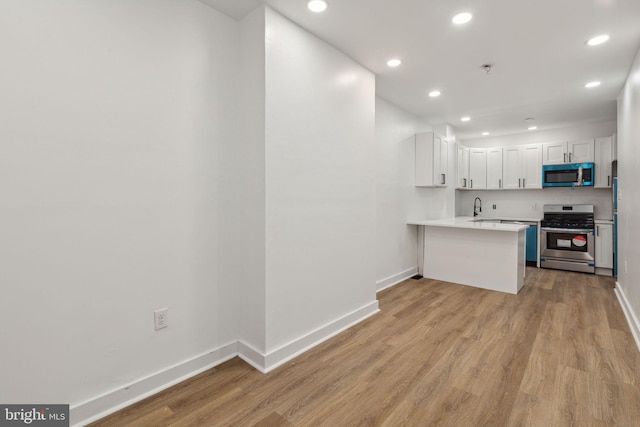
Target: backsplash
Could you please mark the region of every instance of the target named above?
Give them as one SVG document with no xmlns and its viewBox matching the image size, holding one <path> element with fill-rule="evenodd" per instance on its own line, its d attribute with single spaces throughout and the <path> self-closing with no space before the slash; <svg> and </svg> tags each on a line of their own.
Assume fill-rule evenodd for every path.
<svg viewBox="0 0 640 427">
<path fill-rule="evenodd" d="M 473 216 L 473 204 L 475 197 L 480 197 L 482 204 L 482 216 L 487 217 L 543 218 L 543 204 L 594 204 L 596 219 L 612 219 L 612 189 L 578 188 L 546 188 L 537 190 L 456 191 L 456 216 Z M 496 209 L 492 209 L 495 204 Z"/>
</svg>

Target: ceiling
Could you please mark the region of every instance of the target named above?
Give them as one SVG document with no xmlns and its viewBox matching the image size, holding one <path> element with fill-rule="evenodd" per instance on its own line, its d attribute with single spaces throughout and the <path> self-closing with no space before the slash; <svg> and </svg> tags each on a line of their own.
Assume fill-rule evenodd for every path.
<svg viewBox="0 0 640 427">
<path fill-rule="evenodd" d="M 614 120 L 616 116 L 616 100 L 640 45 L 640 0 L 329 0 L 329 8 L 321 14 L 311 13 L 306 6 L 307 0 L 200 0 L 235 19 L 239 19 L 264 3 L 343 52 L 376 74 L 376 94 L 433 124 L 449 123 L 455 127 L 458 139 L 473 139 L 485 132 L 498 135 L 526 132 L 532 121 L 541 130 L 570 126 L 589 121 Z M 471 12 L 474 18 L 467 24 L 458 26 L 451 22 L 452 16 L 461 11 Z M 610 41 L 599 46 L 591 47 L 584 44 L 588 38 L 603 33 L 610 34 Z M 404 62 L 398 68 L 388 68 L 386 61 L 397 57 Z M 599 87 L 587 89 L 583 85 L 594 80 L 602 81 Z M 442 92 L 441 97 L 429 98 L 428 92 L 436 89 Z M 493 64 L 489 74 L 482 68 L 482 64 Z M 464 115 L 472 119 L 467 122 L 459 121 Z"/>
</svg>

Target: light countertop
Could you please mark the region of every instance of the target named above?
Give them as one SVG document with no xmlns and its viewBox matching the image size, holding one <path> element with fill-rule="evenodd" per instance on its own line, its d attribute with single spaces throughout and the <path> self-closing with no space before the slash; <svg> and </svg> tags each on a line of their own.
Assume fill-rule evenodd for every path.
<svg viewBox="0 0 640 427">
<path fill-rule="evenodd" d="M 506 218 L 464 217 L 453 217 L 455 218 L 450 218 L 430 220 L 425 220 L 407 221 L 407 224 L 434 227 L 443 227 L 465 229 L 472 229 L 494 231 L 519 232 L 518 231 L 526 229 L 530 226 L 526 224 L 516 224 L 495 222 L 491 222 L 492 220 L 499 221 Z M 540 220 L 525 219 L 519 218 L 520 221 L 527 221 L 536 222 Z"/>
</svg>

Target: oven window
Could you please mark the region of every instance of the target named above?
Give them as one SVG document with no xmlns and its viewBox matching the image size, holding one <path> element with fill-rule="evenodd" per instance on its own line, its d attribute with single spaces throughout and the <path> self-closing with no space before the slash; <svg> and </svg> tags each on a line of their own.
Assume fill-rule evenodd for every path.
<svg viewBox="0 0 640 427">
<path fill-rule="evenodd" d="M 588 252 L 587 237 L 588 233 L 577 233 L 555 232 L 547 232 L 547 249 L 562 250 L 576 252 Z"/>
</svg>

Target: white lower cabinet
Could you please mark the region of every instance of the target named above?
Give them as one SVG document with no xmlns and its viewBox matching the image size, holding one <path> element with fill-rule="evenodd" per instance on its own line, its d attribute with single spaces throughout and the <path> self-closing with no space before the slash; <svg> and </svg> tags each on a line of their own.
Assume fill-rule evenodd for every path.
<svg viewBox="0 0 640 427">
<path fill-rule="evenodd" d="M 609 222 L 596 222 L 595 254 L 595 262 L 596 272 L 600 269 L 613 270 L 613 224 Z M 611 274 L 611 271 L 605 271 L 604 274 Z"/>
</svg>

